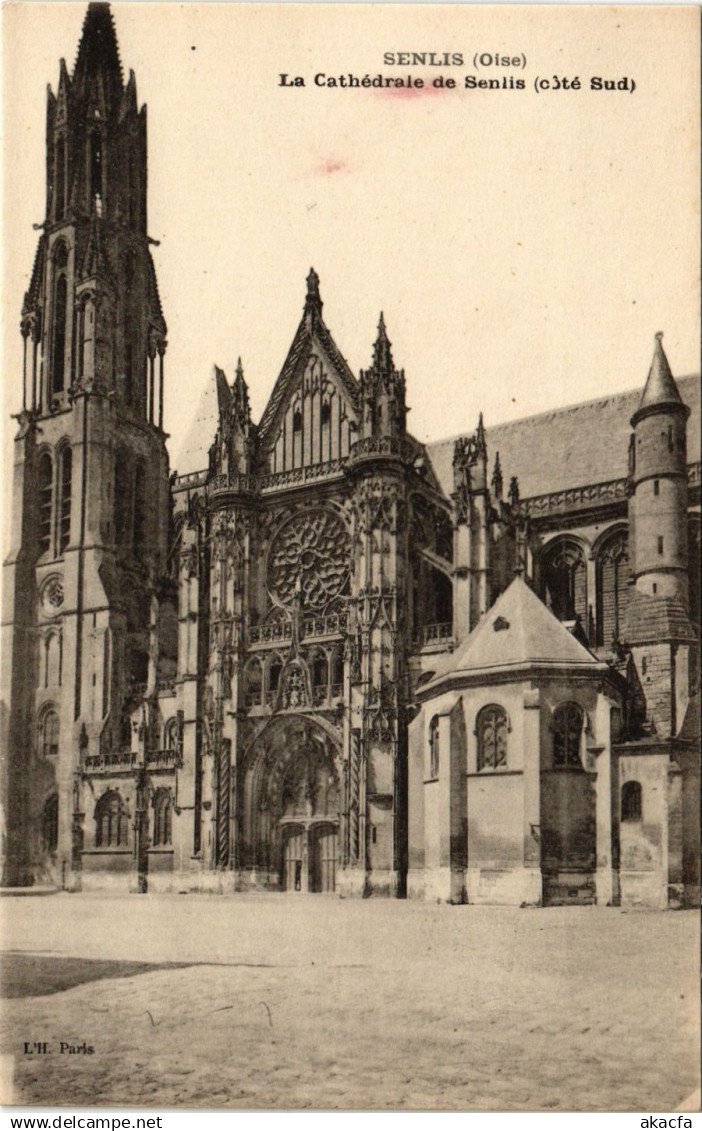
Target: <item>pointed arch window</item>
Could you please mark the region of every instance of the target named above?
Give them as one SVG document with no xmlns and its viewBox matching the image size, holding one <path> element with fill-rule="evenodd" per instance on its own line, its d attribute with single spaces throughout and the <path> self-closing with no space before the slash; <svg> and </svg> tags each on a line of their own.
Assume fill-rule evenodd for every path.
<svg viewBox="0 0 702 1131">
<path fill-rule="evenodd" d="M 482 708 L 476 719 L 477 753 L 477 760 L 478 770 L 504 768 L 507 764 L 509 724 L 506 711 L 500 706 L 493 703 Z"/>
<path fill-rule="evenodd" d="M 52 509 L 53 501 L 53 467 L 51 456 L 47 453 L 43 453 L 39 460 L 38 469 L 38 550 L 40 555 L 48 553 L 51 547 Z"/>
<path fill-rule="evenodd" d="M 70 541 L 72 477 L 72 450 L 70 446 L 66 445 L 61 452 L 59 464 L 59 486 L 58 543 L 58 554 L 63 554 Z"/>
<path fill-rule="evenodd" d="M 597 637 L 599 645 L 609 645 L 614 640 L 619 638 L 624 614 L 628 603 L 629 593 L 628 579 L 629 575 L 628 539 L 626 531 L 617 531 L 605 541 L 598 555 L 597 564 Z"/>
<path fill-rule="evenodd" d="M 155 792 L 153 803 L 154 814 L 153 819 L 153 834 L 152 843 L 153 847 L 170 847 L 172 842 L 172 803 L 169 791 L 163 787 Z"/>
<path fill-rule="evenodd" d="M 76 379 L 83 378 L 85 365 L 85 356 L 86 334 L 87 330 L 86 321 L 86 309 L 88 301 L 87 296 L 84 296 L 78 306 L 76 313 Z"/>
<path fill-rule="evenodd" d="M 59 748 L 60 727 L 59 716 L 54 708 L 51 707 L 45 711 L 42 717 L 40 729 L 40 752 L 43 757 L 47 757 L 54 758 L 58 756 Z"/>
<path fill-rule="evenodd" d="M 56 852 L 58 844 L 58 821 L 59 807 L 58 796 L 54 793 L 47 800 L 44 805 L 42 813 L 42 839 L 44 850 L 48 853 L 53 854 Z"/>
<path fill-rule="evenodd" d="M 68 296 L 66 274 L 62 271 L 55 280 L 54 295 L 54 312 L 52 362 L 52 394 L 58 394 L 64 390 L 65 384 L 67 294 Z"/>
<path fill-rule="evenodd" d="M 164 744 L 166 750 L 175 752 L 178 748 L 178 718 L 171 718 L 166 723 L 164 729 Z"/>
<path fill-rule="evenodd" d="M 579 617 L 584 626 L 587 622 L 587 593 L 586 566 L 583 551 L 579 544 L 570 540 L 562 540 L 548 550 L 544 559 L 541 572 L 542 578 L 542 598 L 557 618 L 563 621 L 572 621 Z"/>
<path fill-rule="evenodd" d="M 104 161 L 102 133 L 95 128 L 90 134 L 89 158 L 90 162 L 90 197 L 91 209 L 94 204 L 99 216 L 102 211 L 102 204 L 104 196 L 103 183 L 103 169 Z"/>
<path fill-rule="evenodd" d="M 553 767 L 582 767 L 581 746 L 585 720 L 584 710 L 577 704 L 572 702 L 559 705 L 554 712 L 552 728 L 553 746 Z"/>
<path fill-rule="evenodd" d="M 97 848 L 123 848 L 128 846 L 129 836 L 129 823 L 126 808 L 120 794 L 116 791 L 110 790 L 101 797 L 96 806 L 95 813 L 95 844 Z"/>
</svg>

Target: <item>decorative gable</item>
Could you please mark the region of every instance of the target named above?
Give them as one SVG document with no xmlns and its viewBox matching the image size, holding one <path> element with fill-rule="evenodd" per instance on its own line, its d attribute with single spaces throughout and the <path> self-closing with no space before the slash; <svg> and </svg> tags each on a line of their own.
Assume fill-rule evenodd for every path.
<svg viewBox="0 0 702 1131">
<path fill-rule="evenodd" d="M 324 323 L 316 273 L 312 270 L 307 280 L 307 293 L 303 317 L 260 424 L 260 438 L 263 452 L 273 473 L 330 462 L 347 457 L 357 425 L 358 385 Z"/>
</svg>

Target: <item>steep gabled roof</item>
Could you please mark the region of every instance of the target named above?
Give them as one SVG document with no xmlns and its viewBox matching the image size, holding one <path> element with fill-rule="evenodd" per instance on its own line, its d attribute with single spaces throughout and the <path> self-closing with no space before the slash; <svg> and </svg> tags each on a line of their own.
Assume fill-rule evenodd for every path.
<svg viewBox="0 0 702 1131">
<path fill-rule="evenodd" d="M 272 429 L 280 408 L 286 399 L 300 373 L 300 369 L 310 352 L 318 346 L 327 357 L 349 398 L 352 405 L 356 408 L 358 396 L 358 384 L 348 364 L 336 345 L 322 317 L 322 301 L 319 294 L 319 278 L 312 268 L 307 279 L 307 294 L 302 318 L 285 361 L 259 425 L 259 436 L 263 442 Z"/>
<path fill-rule="evenodd" d="M 631 431 L 630 418 L 640 405 L 641 388 L 491 426 L 485 429 L 488 453 L 491 459 L 498 450 L 505 480 L 517 475 L 522 499 L 549 492 L 626 477 L 628 473 L 628 454 Z M 700 380 L 698 376 L 686 376 L 677 379 L 679 394 L 692 411 L 687 431 L 688 462 L 700 459 Z M 454 490 L 452 465 L 455 441 L 460 437 L 455 436 L 427 444 L 427 450 L 437 476 L 445 493 L 449 494 Z"/>
<path fill-rule="evenodd" d="M 516 577 L 457 650 L 438 661 L 433 678 L 420 689 L 419 695 L 423 700 L 431 690 L 438 694 L 447 680 L 453 681 L 484 674 L 487 680 L 499 673 L 515 672 L 531 665 L 541 669 L 551 667 L 557 670 L 588 669 L 593 672 L 603 672 L 608 666 L 597 660 L 550 611 L 520 576 Z"/>
</svg>

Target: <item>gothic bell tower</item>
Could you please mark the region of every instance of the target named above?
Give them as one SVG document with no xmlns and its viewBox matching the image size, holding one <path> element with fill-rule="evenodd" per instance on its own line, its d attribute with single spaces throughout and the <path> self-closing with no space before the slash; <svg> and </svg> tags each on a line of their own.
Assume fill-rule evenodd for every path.
<svg viewBox="0 0 702 1131">
<path fill-rule="evenodd" d="M 168 523 L 168 468 L 163 421 L 166 332 L 147 232 L 146 107 L 139 109 L 134 72 L 124 81 L 113 17 L 107 2 L 88 5 L 72 76 L 62 59 L 57 93 L 48 90 L 46 136 L 46 206 L 29 287 L 22 306 L 21 331 L 24 343 L 23 397 L 15 446 L 12 549 L 5 564 L 3 631 L 5 635 L 3 798 L 7 831 L 6 883 L 27 883 L 42 877 L 68 885 L 80 866 L 86 771 L 133 741 L 126 721 L 139 696 L 149 695 L 157 675 L 158 596 L 165 564 Z"/>
</svg>

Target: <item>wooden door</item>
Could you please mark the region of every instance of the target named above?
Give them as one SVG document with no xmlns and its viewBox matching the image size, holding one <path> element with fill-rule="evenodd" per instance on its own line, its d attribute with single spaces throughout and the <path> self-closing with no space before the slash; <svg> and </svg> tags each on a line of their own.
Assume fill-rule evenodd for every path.
<svg viewBox="0 0 702 1131">
<path fill-rule="evenodd" d="M 336 867 L 338 847 L 337 828 L 328 824 L 310 831 L 310 890 L 316 892 L 333 892 L 335 888 Z"/>
<path fill-rule="evenodd" d="M 285 831 L 283 869 L 283 889 L 290 892 L 303 890 L 304 830 L 298 826 L 293 826 Z"/>
</svg>

